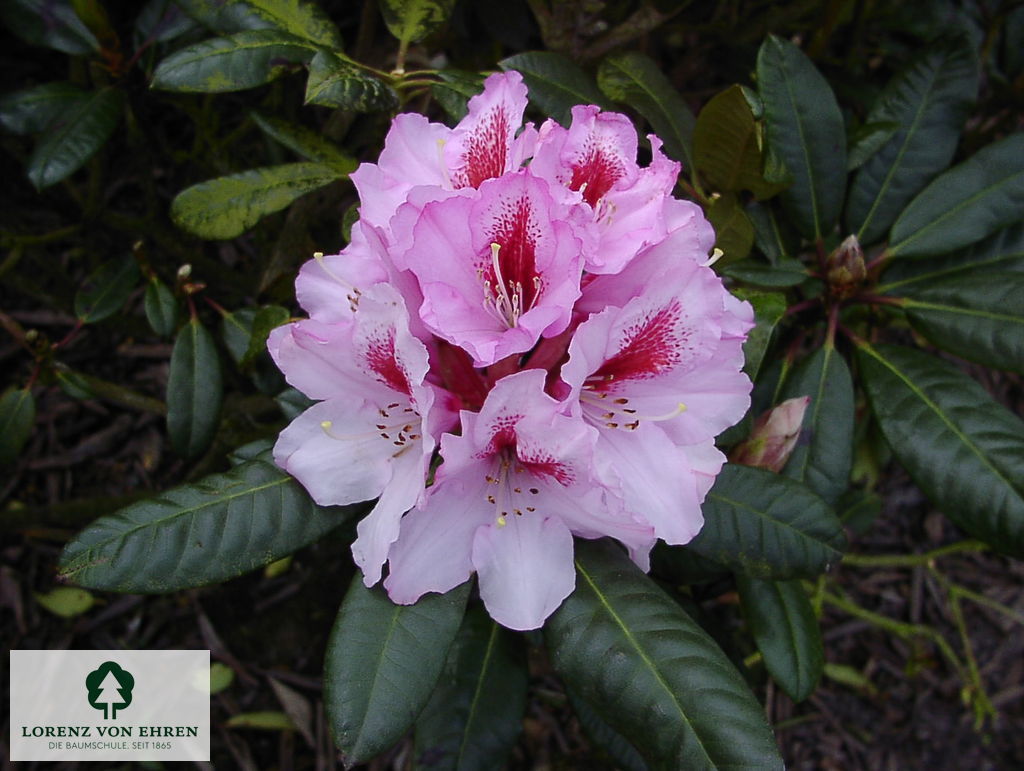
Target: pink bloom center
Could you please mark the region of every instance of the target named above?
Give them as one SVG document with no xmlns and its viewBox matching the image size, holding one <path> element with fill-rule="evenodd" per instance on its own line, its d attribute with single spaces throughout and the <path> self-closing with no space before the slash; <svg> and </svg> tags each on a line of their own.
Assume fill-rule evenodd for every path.
<svg viewBox="0 0 1024 771">
<path fill-rule="evenodd" d="M 580 191 L 587 203 L 596 208 L 598 202 L 625 173 L 621 161 L 613 155 L 604 151 L 599 147 L 591 146 L 582 162 L 578 164 L 573 165 L 572 176 L 569 186 L 572 190 Z"/>
<path fill-rule="evenodd" d="M 492 110 L 480 123 L 477 129 L 468 137 L 462 160 L 465 166 L 455 183 L 457 187 L 471 186 L 475 188 L 488 179 L 499 177 L 505 170 L 507 151 L 506 143 L 510 128 L 504 105 L 499 105 Z"/>
<path fill-rule="evenodd" d="M 536 226 L 531 220 L 532 208 L 528 198 L 523 197 L 510 204 L 496 225 L 490 246 L 490 259 L 481 254 L 478 272 L 484 287 L 484 306 L 512 329 L 516 325 L 520 316 L 533 308 L 539 298 L 543 283 L 536 266 L 536 247 L 539 236 Z"/>
<path fill-rule="evenodd" d="M 395 391 L 411 397 L 412 391 L 407 375 L 397 360 L 395 348 L 395 337 L 393 329 L 389 329 L 381 335 L 375 336 L 369 340 L 365 354 L 367 364 L 374 373 L 378 381 Z"/>
</svg>

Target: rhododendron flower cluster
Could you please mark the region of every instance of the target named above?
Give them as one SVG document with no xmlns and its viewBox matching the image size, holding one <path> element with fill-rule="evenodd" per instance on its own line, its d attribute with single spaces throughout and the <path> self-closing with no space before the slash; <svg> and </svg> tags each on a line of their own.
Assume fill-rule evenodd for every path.
<svg viewBox="0 0 1024 771">
<path fill-rule="evenodd" d="M 549 119 L 539 129 L 522 123 L 528 94 L 518 72 L 491 75 L 459 124 L 451 129 L 413 113 L 396 116 L 377 164 L 364 163 L 352 176 L 360 197 L 360 214 L 347 249 L 306 263 L 297 280 L 297 298 L 310 317 L 274 330 L 268 348 L 291 384 L 317 402 L 282 432 L 273 457 L 323 506 L 379 499 L 360 524 L 352 552 L 368 586 L 381 580 L 395 603 L 410 604 L 427 592 L 444 592 L 478 574 L 480 595 L 493 618 L 512 629 L 537 629 L 574 588 L 573 537 L 618 539 L 643 570 L 656 539 L 685 544 L 702 528 L 701 504 L 724 460 L 713 438 L 747 411 L 751 383 L 741 371 L 745 336 L 752 324 L 752 308 L 732 297 L 708 265 L 715 234 L 697 206 L 672 196 L 679 168 L 650 136 L 651 162 L 637 164 L 638 136 L 627 117 L 590 106 L 575 107 L 568 129 Z"/>
</svg>

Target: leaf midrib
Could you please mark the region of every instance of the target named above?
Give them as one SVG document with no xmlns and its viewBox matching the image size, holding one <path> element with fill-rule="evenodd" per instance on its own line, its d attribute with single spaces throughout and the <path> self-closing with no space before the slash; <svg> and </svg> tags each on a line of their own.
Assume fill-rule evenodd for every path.
<svg viewBox="0 0 1024 771">
<path fill-rule="evenodd" d="M 987 310 L 951 305 L 944 305 L 937 303 L 918 300 L 911 298 L 903 298 L 903 308 L 914 308 L 979 317 L 995 321 L 1001 321 L 1013 324 L 1024 324 L 1024 315 L 1015 315 L 997 313 Z"/>
<path fill-rule="evenodd" d="M 374 697 L 382 667 L 381 662 L 384 658 L 384 654 L 387 650 L 390 640 L 394 633 L 398 623 L 399 616 L 403 606 L 393 605 L 391 617 L 387 632 L 379 649 L 379 655 L 376 660 L 376 664 L 367 697 L 365 711 L 361 718 L 358 730 L 352 745 L 352 753 L 359 760 L 363 759 L 358 752 L 364 731 L 366 727 L 367 717 L 370 713 L 370 708 L 374 701 Z"/>
<path fill-rule="evenodd" d="M 462 769 L 462 760 L 466 747 L 470 728 L 473 724 L 479 700 L 499 631 L 497 623 L 491 622 L 490 634 L 482 663 L 480 669 L 480 675 L 477 682 L 467 715 L 466 724 L 461 737 L 455 763 L 455 769 Z"/>
</svg>

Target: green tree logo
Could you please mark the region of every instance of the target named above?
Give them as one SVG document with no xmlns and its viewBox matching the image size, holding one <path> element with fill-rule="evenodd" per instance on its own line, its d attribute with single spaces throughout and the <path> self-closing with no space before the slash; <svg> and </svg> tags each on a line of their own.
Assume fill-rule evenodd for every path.
<svg viewBox="0 0 1024 771">
<path fill-rule="evenodd" d="M 87 675 L 85 682 L 88 693 L 89 704 L 96 709 L 103 710 L 105 719 L 116 718 L 116 710 L 126 708 L 132 702 L 132 693 L 135 683 L 134 677 L 115 662 L 107 661 Z"/>
</svg>

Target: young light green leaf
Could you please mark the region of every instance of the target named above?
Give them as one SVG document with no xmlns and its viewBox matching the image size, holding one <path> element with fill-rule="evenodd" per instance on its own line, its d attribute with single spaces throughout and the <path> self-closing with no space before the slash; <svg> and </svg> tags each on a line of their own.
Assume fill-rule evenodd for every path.
<svg viewBox="0 0 1024 771">
<path fill-rule="evenodd" d="M 305 96 L 305 102 L 361 112 L 390 111 L 398 105 L 397 93 L 390 86 L 360 68 L 349 59 L 321 50 L 309 62 L 309 75 Z"/>
<path fill-rule="evenodd" d="M 95 92 L 85 99 L 75 102 L 69 111 L 54 119 L 40 138 L 28 162 L 27 173 L 30 180 L 37 189 L 41 190 L 63 180 L 84 165 L 103 145 L 113 133 L 119 122 L 124 102 L 124 92 L 115 87 L 106 87 Z"/>
<path fill-rule="evenodd" d="M 438 684 L 416 723 L 415 738 L 416 769 L 465 771 L 501 768 L 521 731 L 526 705 L 528 674 L 525 651 L 520 639 L 490 619 L 482 607 L 476 606 L 468 610 L 450 651 Z"/>
<path fill-rule="evenodd" d="M 0 399 L 0 467 L 10 464 L 17 459 L 31 434 L 36 414 L 34 398 L 29 389 L 12 389 L 5 392 Z"/>
<path fill-rule="evenodd" d="M 833 345 L 826 344 L 798 365 L 788 378 L 779 401 L 802 396 L 809 396 L 811 400 L 803 420 L 802 435 L 783 471 L 784 475 L 808 486 L 831 506 L 835 506 L 848 486 L 853 457 L 855 406 L 852 379 L 848 367 Z"/>
<path fill-rule="evenodd" d="M 345 176 L 335 168 L 317 163 L 302 162 L 255 169 L 203 182 L 188 188 L 177 195 L 171 205 L 171 217 L 179 227 L 203 238 L 212 239 L 228 239 L 236 237 L 252 227 L 262 218 L 286 207 L 302 195 L 330 184 Z"/>
<path fill-rule="evenodd" d="M 567 127 L 571 122 L 571 107 L 581 104 L 596 104 L 604 107 L 608 106 L 593 80 L 579 65 L 569 58 L 559 53 L 543 51 L 533 51 L 514 55 L 498 62 L 503 71 L 515 70 L 521 73 L 529 91 L 529 98 L 542 112 Z"/>
<path fill-rule="evenodd" d="M 995 368 L 1024 373 L 1024 295 L 1024 274 L 988 271 L 925 284 L 918 283 L 905 288 L 903 308 L 915 330 L 937 346 L 970 360 L 979 362 Z"/>
<path fill-rule="evenodd" d="M 719 475 L 703 506 L 705 524 L 699 535 L 687 545 L 688 549 L 753 577 L 777 579 L 815 576 L 827 570 L 840 559 L 845 540 L 841 525 L 830 507 L 807 487 L 788 478 L 755 467 L 727 464 Z"/>
<path fill-rule="evenodd" d="M 775 327 L 784 315 L 787 306 L 784 294 L 776 292 L 765 292 L 743 288 L 733 290 L 736 296 L 751 303 L 755 313 L 755 327 L 751 329 L 743 346 L 745 359 L 744 370 L 752 380 L 756 378 Z"/>
<path fill-rule="evenodd" d="M 136 286 L 140 277 L 140 273 L 137 263 L 131 258 L 111 260 L 103 264 L 86 279 L 74 296 L 74 310 L 77 317 L 82 323 L 95 323 L 113 315 L 121 309 Z"/>
<path fill-rule="evenodd" d="M 364 586 L 362 577 L 357 571 L 341 606 L 327 646 L 324 676 L 324 701 L 331 732 L 348 765 L 365 762 L 396 742 L 412 724 L 428 700 L 442 671 L 449 648 L 459 629 L 470 588 L 469 581 L 443 595 L 428 593 L 413 605 L 404 606 L 393 604 L 380 587 L 371 589 Z"/>
<path fill-rule="evenodd" d="M 26 134 L 43 132 L 56 119 L 79 107 L 91 94 L 83 89 L 70 83 L 59 81 L 40 85 L 3 95 L 0 99 L 0 124 L 13 133 Z"/>
<path fill-rule="evenodd" d="M 800 581 L 765 581 L 738 574 L 736 580 L 743 614 L 772 677 L 795 702 L 803 701 L 813 692 L 821 676 L 824 665 L 824 652 L 820 628 L 807 594 Z"/>
<path fill-rule="evenodd" d="M 219 357 L 212 336 L 197 319 L 193 319 L 179 331 L 172 353 L 167 386 L 167 425 L 172 445 L 177 453 L 186 458 L 194 458 L 206 449 L 212 441 L 218 427 L 223 393 Z"/>
<path fill-rule="evenodd" d="M 682 768 L 693 770 L 737 768 L 780 769 L 784 767 L 762 710 L 737 671 L 707 633 L 617 548 L 608 542 L 576 542 L 577 589 L 548 620 L 543 633 L 556 670 L 573 690 L 592 707 L 601 719 L 635 746 L 652 769 Z"/>
<path fill-rule="evenodd" d="M 148 322 L 155 333 L 162 337 L 170 337 L 174 332 L 177 324 L 178 314 L 178 304 L 172 292 L 164 283 L 154 276 L 148 281 L 144 299 L 144 308 Z"/>
<path fill-rule="evenodd" d="M 316 49 L 309 43 L 288 33 L 273 29 L 243 31 L 224 37 L 206 40 L 177 51 L 160 62 L 153 75 L 151 87 L 169 91 L 218 93 L 242 90 L 257 87 L 273 80 L 294 66 L 306 63 L 314 56 Z"/>
<path fill-rule="evenodd" d="M 233 715 L 226 720 L 224 725 L 229 728 L 248 728 L 273 731 L 294 731 L 296 728 L 293 722 L 286 713 L 279 711 L 256 711 L 258 712 L 240 713 Z"/>
<path fill-rule="evenodd" d="M 806 267 L 798 260 L 782 258 L 774 266 L 751 258 L 728 264 L 723 267 L 721 272 L 726 275 L 752 285 L 764 287 L 783 288 L 796 286 L 807 280 L 808 274 Z"/>
<path fill-rule="evenodd" d="M 894 223 L 890 236 L 889 254 L 893 256 L 916 257 L 943 253 L 969 245 L 1008 225 L 1019 222 L 1024 204 L 1024 132 L 1011 135 L 981 150 L 965 162 L 940 175 L 911 202 Z"/>
<path fill-rule="evenodd" d="M 866 161 L 854 178 L 845 215 L 848 230 L 856 233 L 861 243 L 867 245 L 880 241 L 901 210 L 938 173 L 947 167 L 954 154 L 964 122 L 978 87 L 978 62 L 972 46 L 966 38 L 962 37 L 927 46 L 889 83 L 869 112 L 867 124 L 895 124 L 896 130 L 889 140 Z"/>
<path fill-rule="evenodd" d="M 163 593 L 221 582 L 266 565 L 311 543 L 361 511 L 358 507 L 322 507 L 315 505 L 301 486 L 276 466 L 268 455 L 241 463 L 225 473 L 209 476 L 194 484 L 183 485 L 99 519 L 80 532 L 63 550 L 58 573 L 65 580 L 90 588 L 130 592 Z"/>
<path fill-rule="evenodd" d="M 40 606 L 52 613 L 63 618 L 73 618 L 87 612 L 95 603 L 95 597 L 89 592 L 81 588 L 69 587 L 58 587 L 46 593 L 33 593 L 34 597 Z"/>
<path fill-rule="evenodd" d="M 792 175 L 793 183 L 782 195 L 781 199 L 801 233 L 808 239 L 822 238 L 833 230 L 842 207 L 846 174 L 845 126 L 834 95 L 827 82 L 803 52 L 793 44 L 771 34 L 761 46 L 757 61 L 757 77 L 759 92 L 764 104 L 768 143 Z"/>
<path fill-rule="evenodd" d="M 75 12 L 67 0 L 4 0 L 0 5 L 0 17 L 8 28 L 28 43 L 54 49 L 70 55 L 86 55 L 100 50 L 99 43 Z"/>
<path fill-rule="evenodd" d="M 998 550 L 1019 558 L 1024 552 L 1024 422 L 995 402 L 977 382 L 946 362 L 921 351 L 894 345 L 872 346 L 862 342 L 857 353 L 867 394 L 880 429 L 898 459 L 929 498 L 960 527 Z"/>
<path fill-rule="evenodd" d="M 265 20 L 270 26 L 329 49 L 340 50 L 343 44 L 338 29 L 318 4 L 309 0 L 244 0 L 245 5 L 249 6 L 254 15 Z"/>
<path fill-rule="evenodd" d="M 683 163 L 685 172 L 692 174 L 694 166 L 693 149 L 695 118 L 687 105 L 656 63 L 644 54 L 637 52 L 623 52 L 607 57 L 598 68 L 598 86 L 612 100 L 627 104 L 637 110 L 650 124 L 654 131 L 664 143 L 666 154 Z"/>
<path fill-rule="evenodd" d="M 234 672 L 232 668 L 219 661 L 210 663 L 210 694 L 211 696 L 224 690 L 230 686 L 234 680 Z"/>
<path fill-rule="evenodd" d="M 342 151 L 338 146 L 318 133 L 303 126 L 270 116 L 266 116 L 254 112 L 251 117 L 265 134 L 309 161 L 323 164 L 334 168 L 340 173 L 346 175 L 354 171 L 358 164 L 356 160 Z"/>
<path fill-rule="evenodd" d="M 417 42 L 438 29 L 446 23 L 455 5 L 455 0 L 381 0 L 380 8 L 387 26 L 392 35 L 402 43 L 406 45 L 411 42 Z"/>
<path fill-rule="evenodd" d="M 862 124 L 848 139 L 847 171 L 851 172 L 861 167 L 879 151 L 892 137 L 901 126 L 892 120 Z"/>
</svg>

